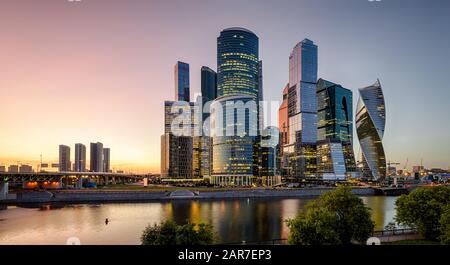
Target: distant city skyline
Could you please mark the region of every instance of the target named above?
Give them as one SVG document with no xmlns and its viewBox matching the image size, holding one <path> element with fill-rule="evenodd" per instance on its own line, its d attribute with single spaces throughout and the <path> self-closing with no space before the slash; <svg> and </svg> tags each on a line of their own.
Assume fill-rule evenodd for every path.
<svg viewBox="0 0 450 265">
<path fill-rule="evenodd" d="M 173 68 L 177 60 L 190 64 L 190 99 L 200 92 L 201 66 L 207 66 L 216 72 L 216 40 L 221 30 L 231 27 L 245 27 L 259 36 L 260 57 L 264 62 L 264 99 L 281 102 L 281 91 L 288 81 L 289 55 L 296 43 L 308 37 L 319 47 L 318 78 L 325 78 L 353 91 L 354 110 L 358 97 L 358 89 L 379 78 L 382 84 L 388 112 L 383 140 L 387 161 L 401 162 L 398 168 L 402 169 L 408 159 L 408 169 L 423 162 L 424 166 L 430 168 L 438 167 L 446 169 L 450 167 L 450 124 L 446 119 L 450 114 L 450 81 L 446 74 L 450 68 L 450 37 L 447 33 L 450 22 L 447 12 L 450 8 L 448 1 L 390 1 L 372 2 L 363 0 L 337 1 L 326 0 L 320 1 L 233 1 L 108 1 L 86 0 L 76 3 L 65 1 L 4 1 L 0 3 L 1 30 L 3 35 L 0 52 L 2 60 L 0 82 L 0 164 L 38 164 L 42 153 L 44 163 L 58 162 L 58 145 L 68 145 L 73 151 L 76 143 L 89 143 L 99 141 L 113 150 L 110 167 L 140 171 L 160 172 L 160 136 L 164 131 L 164 100 L 175 98 Z M 354 139 L 356 157 L 360 147 Z"/>
</svg>

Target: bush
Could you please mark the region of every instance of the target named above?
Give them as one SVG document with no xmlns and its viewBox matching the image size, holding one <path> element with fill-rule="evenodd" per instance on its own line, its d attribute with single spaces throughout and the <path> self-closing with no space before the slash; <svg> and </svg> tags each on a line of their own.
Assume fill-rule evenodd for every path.
<svg viewBox="0 0 450 265">
<path fill-rule="evenodd" d="M 311 202 L 307 205 L 305 213 L 301 213 L 295 218 L 287 221 L 290 232 L 288 239 L 289 244 L 314 245 L 319 245 L 330 244 L 334 245 L 343 244 L 350 244 L 354 241 L 365 242 L 372 233 L 374 227 L 374 223 L 371 219 L 370 210 L 361 199 L 351 193 L 350 189 L 346 187 L 341 187 L 333 191 L 320 196 L 317 200 Z"/>
<path fill-rule="evenodd" d="M 450 245 L 450 205 L 447 205 L 445 208 L 440 220 L 440 233 L 441 231 L 440 239 L 441 243 L 446 245 Z"/>
<path fill-rule="evenodd" d="M 414 191 L 407 195 L 402 195 L 396 202 L 397 212 L 396 219 L 398 223 L 408 226 L 417 228 L 421 235 L 430 240 L 437 240 L 442 232 L 441 223 L 441 219 L 445 209 L 450 203 L 450 187 L 440 186 L 435 187 L 431 187 L 421 188 Z"/>
<path fill-rule="evenodd" d="M 141 239 L 141 243 L 144 245 L 204 245 L 213 244 L 216 240 L 216 236 L 211 225 L 201 223 L 197 225 L 192 223 L 190 223 L 183 225 L 178 225 L 172 221 L 164 221 L 160 225 L 154 224 L 153 226 L 149 225 L 143 232 Z"/>
</svg>

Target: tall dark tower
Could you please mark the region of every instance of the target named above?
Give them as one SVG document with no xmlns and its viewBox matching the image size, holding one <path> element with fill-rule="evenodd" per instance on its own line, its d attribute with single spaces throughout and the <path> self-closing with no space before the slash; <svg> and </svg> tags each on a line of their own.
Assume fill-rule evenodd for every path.
<svg viewBox="0 0 450 265">
<path fill-rule="evenodd" d="M 190 89 L 189 68 L 189 64 L 182 62 L 178 61 L 175 66 L 174 72 L 175 84 L 175 101 L 184 101 L 189 102 L 190 100 Z"/>
</svg>

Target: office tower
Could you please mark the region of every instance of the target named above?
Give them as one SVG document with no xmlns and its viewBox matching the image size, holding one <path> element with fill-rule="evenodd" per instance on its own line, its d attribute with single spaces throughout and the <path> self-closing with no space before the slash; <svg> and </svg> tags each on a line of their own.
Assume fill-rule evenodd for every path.
<svg viewBox="0 0 450 265">
<path fill-rule="evenodd" d="M 385 127 L 385 103 L 381 85 L 379 79 L 373 85 L 359 89 L 360 96 L 358 101 L 356 115 L 356 128 L 357 134 L 361 148 L 362 155 L 363 177 L 372 178 L 376 180 L 382 180 L 386 175 L 386 161 L 384 149 L 382 143 Z"/>
<path fill-rule="evenodd" d="M 190 89 L 189 68 L 189 64 L 182 62 L 178 61 L 175 66 L 174 75 L 175 73 L 174 79 L 175 77 L 175 101 L 184 101 L 189 102 L 190 100 Z"/>
<path fill-rule="evenodd" d="M 212 177 L 211 182 L 217 185 L 249 185 L 255 183 L 257 179 L 260 159 L 259 130 L 259 101 L 261 97 L 259 82 L 260 65 L 259 58 L 258 37 L 252 32 L 247 29 L 234 27 L 223 30 L 217 40 L 217 93 L 218 97 L 213 104 L 223 111 L 217 111 L 213 108 L 211 115 L 211 130 L 218 134 L 212 135 L 213 155 Z M 246 105 L 241 111 L 237 109 L 224 110 L 228 104 L 237 105 Z M 224 133 L 231 130 L 232 134 Z"/>
<path fill-rule="evenodd" d="M 199 144 L 199 155 L 200 175 L 203 177 L 210 177 L 212 168 L 212 140 L 210 136 L 210 125 L 209 121 L 210 113 L 210 108 L 211 104 L 217 97 L 217 73 L 208 67 L 204 66 L 201 69 L 201 87 L 203 108 L 203 112 L 202 119 L 200 123 L 203 127 L 202 134 L 198 140 Z"/>
<path fill-rule="evenodd" d="M 206 102 L 214 100 L 217 96 L 217 73 L 208 67 L 206 66 L 202 66 L 201 71 L 201 92 L 204 102 Z"/>
<path fill-rule="evenodd" d="M 287 99 L 288 139 L 283 139 L 286 143 L 281 146 L 283 155 L 287 163 L 284 167 L 285 177 L 288 181 L 298 181 L 299 178 L 316 178 L 316 173 L 317 161 L 316 157 L 317 127 L 317 106 L 316 89 L 318 61 L 318 48 L 311 40 L 305 39 L 295 46 L 289 57 L 289 79 L 287 95 Z"/>
<path fill-rule="evenodd" d="M 347 175 L 355 175 L 356 169 L 355 161 L 352 144 L 353 140 L 353 132 L 352 91 L 332 82 L 323 79 L 319 79 L 317 85 L 318 126 L 317 135 L 317 145 L 318 161 L 317 168 L 318 176 L 325 180 L 345 180 Z"/>
<path fill-rule="evenodd" d="M 288 150 L 284 151 L 285 149 L 284 147 L 290 146 L 289 143 L 289 129 L 288 106 L 288 96 L 289 84 L 287 84 L 283 90 L 282 102 L 279 108 L 278 115 L 279 140 L 278 159 L 277 163 L 279 171 L 282 176 L 288 176 L 289 170 L 289 161 L 288 156 L 290 152 Z M 290 149 L 294 149 L 291 146 Z"/>
<path fill-rule="evenodd" d="M 62 172 L 66 172 L 71 170 L 70 150 L 70 147 L 65 145 L 59 145 L 59 171 Z"/>
<path fill-rule="evenodd" d="M 90 143 L 90 171 L 93 172 L 103 172 L 103 165 L 104 167 L 103 160 L 103 144 L 99 142 L 95 143 Z"/>
<path fill-rule="evenodd" d="M 19 171 L 19 166 L 17 165 L 9 165 L 8 168 L 8 172 L 11 173 L 18 173 Z"/>
<path fill-rule="evenodd" d="M 251 185 L 257 181 L 256 177 L 258 173 L 258 165 L 255 161 L 256 149 L 257 148 L 256 137 L 258 126 L 257 120 L 258 112 L 256 104 L 251 96 L 242 95 L 238 96 L 223 96 L 216 99 L 212 105 L 211 122 L 213 145 L 213 156 L 212 175 L 211 182 L 216 185 L 227 186 L 231 185 L 242 186 L 246 186 Z M 236 107 L 226 107 L 231 105 Z"/>
<path fill-rule="evenodd" d="M 198 120 L 198 112 L 194 103 L 182 101 L 165 101 L 164 106 L 164 116 L 165 128 L 164 133 L 161 137 L 161 177 L 168 179 L 191 179 L 194 177 L 199 177 L 199 171 L 197 163 L 199 155 L 198 154 L 198 146 L 197 141 L 195 157 L 194 159 L 194 135 L 199 127 Z M 178 121 L 182 122 L 179 124 L 174 124 Z M 192 168 L 195 164 L 196 168 Z"/>
<path fill-rule="evenodd" d="M 110 148 L 103 148 L 103 172 L 111 172 L 110 167 Z"/>
<path fill-rule="evenodd" d="M 85 172 L 86 170 L 86 147 L 84 144 L 78 143 L 76 144 L 75 145 L 75 154 L 74 171 L 79 172 Z"/>
<path fill-rule="evenodd" d="M 166 133 L 161 136 L 161 178 L 178 179 L 192 179 L 193 175 L 192 165 L 193 165 L 192 158 L 193 160 L 192 148 L 192 137 L 188 136 L 175 136 L 170 133 Z"/>
<path fill-rule="evenodd" d="M 6 166 L 4 165 L 0 165 L 0 172 L 6 172 Z"/>
</svg>

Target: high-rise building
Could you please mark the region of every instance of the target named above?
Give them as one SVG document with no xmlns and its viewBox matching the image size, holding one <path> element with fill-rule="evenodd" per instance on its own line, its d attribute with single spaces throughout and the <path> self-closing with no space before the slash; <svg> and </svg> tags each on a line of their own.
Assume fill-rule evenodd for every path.
<svg viewBox="0 0 450 265">
<path fill-rule="evenodd" d="M 90 143 L 90 171 L 93 172 L 104 172 L 103 168 L 104 164 L 103 159 L 103 144 L 99 142 L 95 143 Z"/>
<path fill-rule="evenodd" d="M 0 165 L 0 172 L 6 172 L 6 166 L 4 165 Z"/>
<path fill-rule="evenodd" d="M 201 71 L 201 91 L 202 97 L 204 102 L 206 102 L 214 100 L 217 96 L 217 73 L 208 67 L 206 66 L 202 66 Z"/>
<path fill-rule="evenodd" d="M 9 165 L 8 168 L 8 172 L 13 173 L 18 173 L 19 171 L 19 166 L 17 165 Z"/>
<path fill-rule="evenodd" d="M 111 172 L 110 167 L 110 148 L 103 148 L 103 171 L 106 172 Z"/>
<path fill-rule="evenodd" d="M 86 170 L 86 147 L 84 144 L 78 143 L 76 144 L 75 145 L 75 156 L 74 167 L 74 171 L 79 172 L 85 172 Z"/>
<path fill-rule="evenodd" d="M 189 68 L 189 64 L 182 62 L 178 61 L 175 66 L 174 68 L 175 88 L 175 101 L 184 101 L 189 102 L 190 100 L 190 89 Z"/>
<path fill-rule="evenodd" d="M 193 137 L 187 136 L 175 136 L 170 133 L 166 133 L 161 136 L 161 175 L 163 178 L 176 179 L 192 179 L 193 175 L 192 164 L 193 166 L 192 141 Z"/>
<path fill-rule="evenodd" d="M 280 147 L 285 163 L 282 170 L 289 181 L 295 181 L 301 178 L 316 178 L 317 162 L 316 143 L 317 145 L 317 103 L 316 90 L 318 63 L 318 48 L 310 39 L 304 39 L 295 46 L 289 57 L 289 79 L 287 95 L 287 128 L 288 135 L 287 139 L 282 139 L 286 142 Z M 282 112 L 285 113 L 284 107 Z"/>
<path fill-rule="evenodd" d="M 259 87 L 258 83 L 259 79 L 258 75 L 259 67 L 259 41 L 257 36 L 249 30 L 244 28 L 235 27 L 223 30 L 217 40 L 217 65 L 218 69 L 217 78 L 217 91 L 218 97 L 225 96 L 248 95 L 255 101 L 259 101 Z"/>
<path fill-rule="evenodd" d="M 332 82 L 323 79 L 319 79 L 317 85 L 318 126 L 317 143 L 318 163 L 317 168 L 318 176 L 326 180 L 345 180 L 348 175 L 354 175 L 356 171 L 356 167 L 352 144 L 353 138 L 353 132 L 352 91 Z"/>
<path fill-rule="evenodd" d="M 66 172 L 71 170 L 70 150 L 70 147 L 65 145 L 59 145 L 59 171 L 62 172 Z"/>
<path fill-rule="evenodd" d="M 289 152 L 289 148 L 287 148 L 285 153 L 285 147 L 289 146 L 289 127 L 288 104 L 288 99 L 289 83 L 284 87 L 283 92 L 282 102 L 278 111 L 278 118 L 279 138 L 279 142 L 278 157 L 277 166 L 282 177 L 283 176 L 288 176 L 289 171 Z"/>
<path fill-rule="evenodd" d="M 213 160 L 211 182 L 217 185 L 249 185 L 255 183 L 258 174 L 261 151 L 258 141 L 260 135 L 259 128 L 259 102 L 261 98 L 259 80 L 262 65 L 259 60 L 259 41 L 257 36 L 248 29 L 234 27 L 223 30 L 217 40 L 217 93 L 218 97 L 213 104 L 222 110 L 220 111 L 213 108 L 211 112 L 211 130 L 214 131 L 212 138 L 213 152 L 212 150 Z M 240 104 L 247 106 L 240 111 L 236 108 L 226 109 L 229 104 L 236 106 Z"/>
<path fill-rule="evenodd" d="M 213 145 L 213 161 L 211 182 L 216 185 L 227 186 L 231 185 L 244 186 L 251 185 L 257 182 L 256 176 L 258 176 L 258 164 L 257 138 L 256 134 L 258 126 L 257 119 L 258 113 L 256 104 L 251 96 L 242 95 L 238 96 L 223 96 L 216 99 L 212 105 L 211 122 Z M 235 106 L 235 108 L 226 106 Z"/>
<path fill-rule="evenodd" d="M 202 119 L 200 123 L 203 127 L 203 130 L 201 136 L 193 140 L 199 142 L 199 172 L 200 176 L 205 177 L 210 177 L 212 168 L 212 139 L 209 134 L 210 130 L 210 125 L 209 120 L 211 103 L 217 98 L 217 73 L 208 67 L 204 66 L 201 69 L 201 87 L 203 108 L 203 112 Z"/>
<path fill-rule="evenodd" d="M 195 146 L 196 148 L 195 159 L 194 157 L 194 135 L 199 127 L 198 120 L 200 119 L 195 104 L 191 102 L 181 101 L 165 101 L 164 106 L 165 133 L 161 136 L 161 175 L 163 178 L 174 179 L 191 179 L 194 177 L 199 177 L 199 171 L 197 163 L 199 154 L 198 151 L 198 145 Z M 180 121 L 179 125 L 177 121 Z"/>
<path fill-rule="evenodd" d="M 386 175 L 386 159 L 384 149 L 382 143 L 385 127 L 385 121 L 386 117 L 384 97 L 379 79 L 373 85 L 359 89 L 360 96 L 358 101 L 356 115 L 356 130 L 362 153 L 362 161 L 363 177 L 372 178 L 376 180 L 382 180 Z"/>
</svg>

